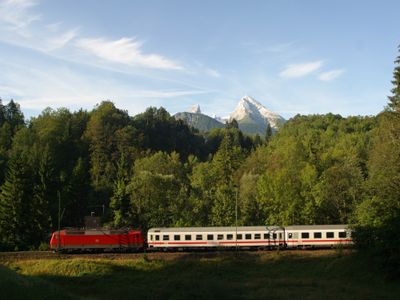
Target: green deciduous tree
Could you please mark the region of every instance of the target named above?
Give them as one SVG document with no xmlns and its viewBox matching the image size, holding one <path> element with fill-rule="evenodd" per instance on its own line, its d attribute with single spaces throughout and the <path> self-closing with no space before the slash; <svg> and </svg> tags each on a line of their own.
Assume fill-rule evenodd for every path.
<svg viewBox="0 0 400 300">
<path fill-rule="evenodd" d="M 186 177 L 183 166 L 177 153 L 168 154 L 164 152 L 158 152 L 153 155 L 136 160 L 132 177 L 127 188 L 129 192 L 131 209 L 130 214 L 130 224 L 144 228 L 163 226 L 169 226 L 177 224 L 182 224 L 182 219 L 185 215 L 184 207 L 185 208 L 188 196 L 185 192 Z"/>
<path fill-rule="evenodd" d="M 392 94 L 389 98 L 389 102 L 387 108 L 379 117 L 379 126 L 376 135 L 368 166 L 369 172 L 369 177 L 367 185 L 367 195 L 364 201 L 358 206 L 356 218 L 357 222 L 357 229 L 355 237 L 357 244 L 362 248 L 373 249 L 374 255 L 380 257 L 385 268 L 392 276 L 400 276 L 400 236 L 399 232 L 400 216 L 400 99 L 400 56 L 396 59 L 395 64 Z"/>
<path fill-rule="evenodd" d="M 93 199 L 93 205 L 99 205 L 108 204 L 109 199 L 112 194 L 113 186 L 117 171 L 116 166 L 120 156 L 117 140 L 120 136 L 115 133 L 120 130 L 129 125 L 130 119 L 126 111 L 118 110 L 111 101 L 103 101 L 91 114 L 84 136 L 87 140 L 89 144 L 90 154 L 90 167 L 91 181 L 95 194 L 95 199 Z"/>
<path fill-rule="evenodd" d="M 239 169 L 244 157 L 240 142 L 240 138 L 238 135 L 238 129 L 234 127 L 230 129 L 225 129 L 225 134 L 218 150 L 213 158 L 211 166 L 215 175 L 215 191 L 212 209 L 212 216 L 211 221 L 213 225 L 226 226 L 235 225 L 235 206 L 236 196 L 238 192 L 238 181 L 235 177 L 235 173 Z"/>
<path fill-rule="evenodd" d="M 122 155 L 118 163 L 117 168 L 117 177 L 114 183 L 113 195 L 110 201 L 110 207 L 113 212 L 113 223 L 115 227 L 121 227 L 129 225 L 130 201 L 129 195 L 127 187 L 130 177 L 128 165 L 124 155 Z"/>
</svg>

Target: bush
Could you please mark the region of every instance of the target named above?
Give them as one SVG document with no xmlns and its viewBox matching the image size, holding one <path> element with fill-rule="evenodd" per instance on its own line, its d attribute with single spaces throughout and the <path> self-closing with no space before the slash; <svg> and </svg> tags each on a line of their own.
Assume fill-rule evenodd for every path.
<svg viewBox="0 0 400 300">
<path fill-rule="evenodd" d="M 368 226 L 360 226 L 356 227 L 353 236 L 356 246 L 362 251 L 366 252 L 375 260 L 377 260 L 389 278 L 400 278 L 400 230 L 399 232 L 400 224 L 400 217 L 393 218 L 382 225 L 378 227 Z"/>
<path fill-rule="evenodd" d="M 48 251 L 50 250 L 49 243 L 42 242 L 39 246 L 38 249 L 40 251 Z"/>
</svg>

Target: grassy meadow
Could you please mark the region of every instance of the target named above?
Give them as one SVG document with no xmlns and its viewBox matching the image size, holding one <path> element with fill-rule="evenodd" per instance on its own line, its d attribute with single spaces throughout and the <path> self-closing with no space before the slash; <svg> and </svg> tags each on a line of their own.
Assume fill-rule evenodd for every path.
<svg viewBox="0 0 400 300">
<path fill-rule="evenodd" d="M 352 251 L 302 251 L 219 253 L 158 254 L 138 255 L 130 257 L 122 255 L 104 256 L 54 256 L 54 258 L 12 259 L 0 258 L 0 290 L 5 299 L 232 299 L 397 299 L 400 292 L 400 282 L 387 280 L 368 259 Z"/>
</svg>

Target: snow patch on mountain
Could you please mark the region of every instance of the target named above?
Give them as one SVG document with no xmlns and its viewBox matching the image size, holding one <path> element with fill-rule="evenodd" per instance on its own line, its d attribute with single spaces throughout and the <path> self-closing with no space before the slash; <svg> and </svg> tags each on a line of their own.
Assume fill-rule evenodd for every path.
<svg viewBox="0 0 400 300">
<path fill-rule="evenodd" d="M 230 116 L 230 120 L 234 119 L 239 122 L 244 119 L 249 117 L 258 123 L 268 125 L 266 124 L 270 124 L 271 128 L 276 129 L 285 120 L 281 116 L 275 113 L 268 110 L 260 103 L 253 98 L 249 96 L 244 96 L 240 101 L 235 110 Z"/>
<path fill-rule="evenodd" d="M 187 113 L 188 112 L 197 114 L 201 114 L 201 110 L 199 104 L 196 104 L 192 106 L 188 109 Z"/>
<path fill-rule="evenodd" d="M 210 116 L 219 122 L 223 124 L 225 124 L 228 120 L 229 122 L 229 117 L 222 117 L 215 114 L 211 115 L 213 116 Z"/>
</svg>

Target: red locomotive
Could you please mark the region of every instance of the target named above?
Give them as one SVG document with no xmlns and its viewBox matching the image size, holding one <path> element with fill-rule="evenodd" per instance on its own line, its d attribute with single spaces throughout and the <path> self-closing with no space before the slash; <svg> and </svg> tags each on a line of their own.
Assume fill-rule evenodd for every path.
<svg viewBox="0 0 400 300">
<path fill-rule="evenodd" d="M 133 230 L 113 230 L 91 229 L 84 230 L 70 229 L 64 229 L 53 233 L 50 242 L 50 250 L 63 252 L 72 251 L 93 251 L 98 250 L 107 251 L 105 250 L 114 251 L 137 251 L 144 248 L 144 238 L 141 231 Z"/>
</svg>

